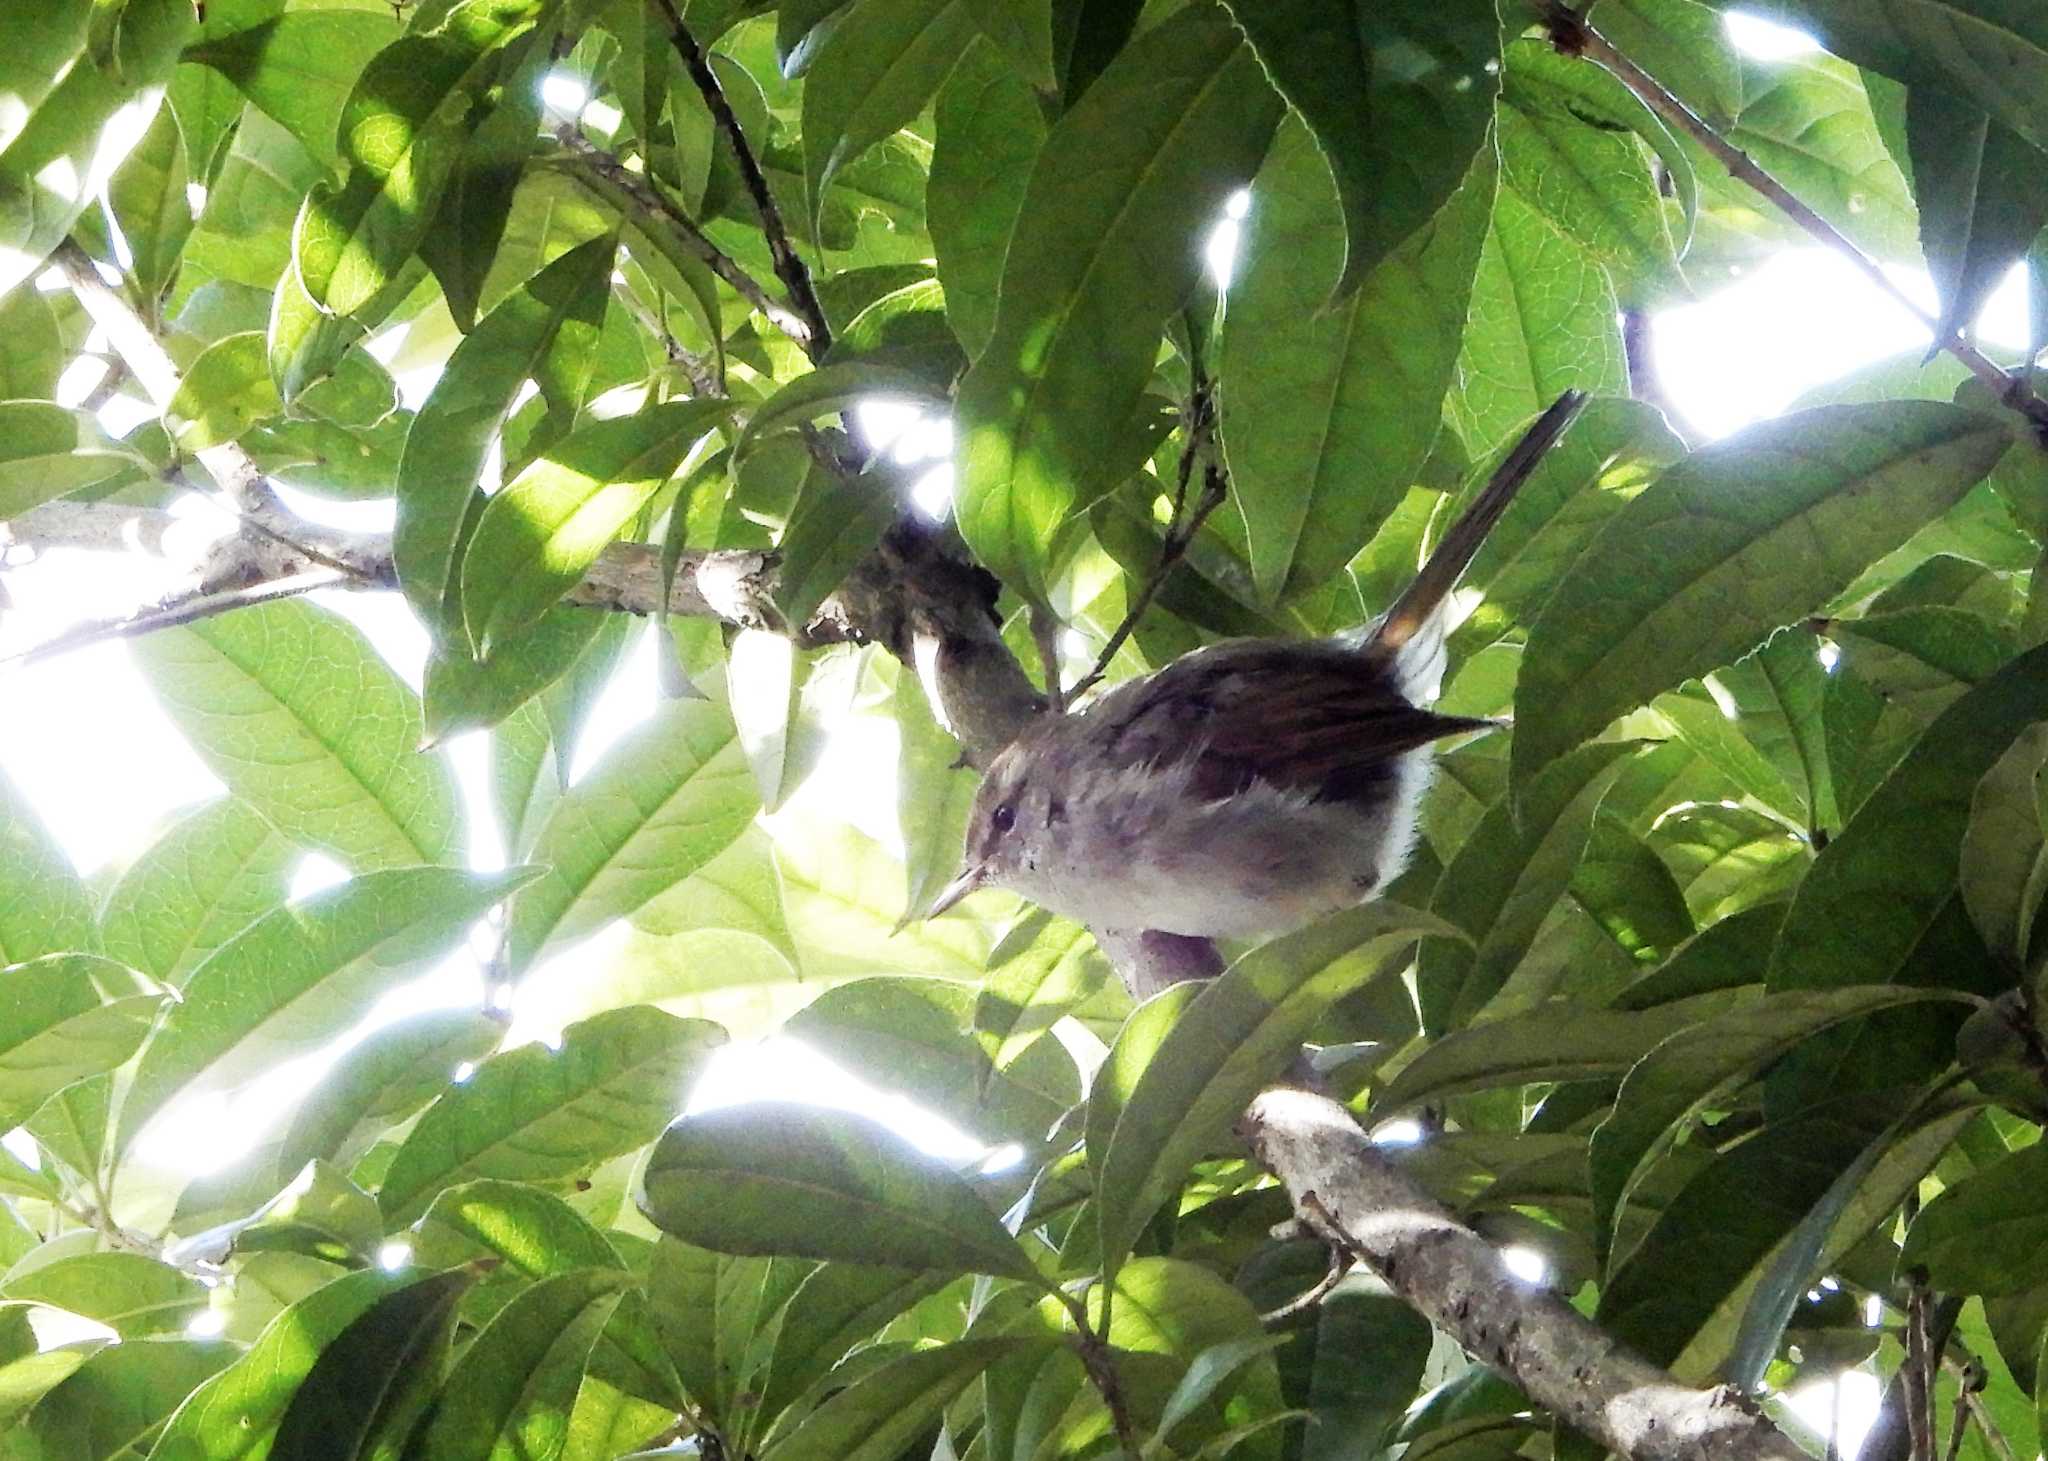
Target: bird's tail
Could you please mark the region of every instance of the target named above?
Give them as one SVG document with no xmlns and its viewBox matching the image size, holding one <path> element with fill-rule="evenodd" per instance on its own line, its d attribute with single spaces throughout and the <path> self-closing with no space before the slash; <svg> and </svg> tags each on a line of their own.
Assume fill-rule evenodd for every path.
<svg viewBox="0 0 2048 1461">
<path fill-rule="evenodd" d="M 1410 585 L 1365 636 L 1362 649 L 1397 659 L 1404 665 L 1404 678 L 1429 679 L 1418 662 L 1441 657 L 1445 627 L 1438 611 L 1483 543 L 1544 455 L 1556 444 L 1588 399 L 1583 392 L 1568 389 L 1526 431 L 1459 519 L 1450 527 Z M 1405 673 L 1406 664 L 1417 662 L 1418 673 L 1411 677 Z"/>
</svg>

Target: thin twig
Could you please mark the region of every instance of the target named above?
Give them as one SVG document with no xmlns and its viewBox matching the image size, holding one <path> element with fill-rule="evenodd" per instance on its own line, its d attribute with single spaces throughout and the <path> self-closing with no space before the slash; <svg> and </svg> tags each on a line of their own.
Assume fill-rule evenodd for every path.
<svg viewBox="0 0 2048 1461">
<path fill-rule="evenodd" d="M 628 286 L 621 284 L 614 287 L 614 295 L 650 335 L 659 340 L 669 361 L 680 369 L 690 384 L 693 396 L 700 398 L 723 398 L 728 393 L 717 371 L 707 360 L 684 347 L 654 310 L 643 303 Z"/>
<path fill-rule="evenodd" d="M 1101 1290 L 1103 1312 L 1100 1332 L 1090 1324 L 1085 1303 L 1078 1296 L 1063 1289 L 1054 1289 L 1054 1295 L 1067 1310 L 1076 1327 L 1076 1347 L 1090 1381 L 1108 1408 L 1124 1457 L 1135 1458 L 1141 1454 L 1106 1337 L 1109 1301 L 1113 1290 L 1105 1285 Z"/>
<path fill-rule="evenodd" d="M 1061 625 L 1056 615 L 1043 603 L 1034 603 L 1029 610 L 1029 628 L 1040 662 L 1046 688 L 1049 710 L 1055 714 L 1063 712 L 1066 702 L 1061 687 L 1062 679 L 1058 642 Z"/>
<path fill-rule="evenodd" d="M 1971 1417 L 1969 1402 L 1972 1394 L 1983 1387 L 1985 1375 L 1982 1365 L 1973 1360 L 1962 1368 L 1958 1380 L 1958 1390 L 1953 1404 L 1951 1426 L 1944 1461 L 1957 1461 Z"/>
<path fill-rule="evenodd" d="M 1934 330 L 1940 322 L 1923 309 L 1874 260 L 1835 227 L 1614 46 L 1563 0 L 1529 0 L 1560 52 L 1589 58 L 1608 70 L 1653 111 L 1698 142 L 1731 173 L 1774 204 L 1810 236 L 1841 254 L 1884 291 Z M 2035 395 L 2021 376 L 2006 371 L 1955 332 L 1936 343 L 1966 367 L 2005 404 L 2026 418 L 2039 431 L 2048 433 L 2048 402 Z"/>
<path fill-rule="evenodd" d="M 28 649 L 0 657 L 0 668 L 29 665 L 100 642 L 138 637 L 162 629 L 184 625 L 244 607 L 295 597 L 323 588 L 351 585 L 357 576 L 347 570 L 324 566 L 286 577 L 219 591 L 199 591 L 180 595 L 128 615 L 84 621 Z"/>
<path fill-rule="evenodd" d="M 563 125 L 553 135 L 580 166 L 570 171 L 583 174 L 588 187 L 593 176 L 600 185 L 592 190 L 622 198 L 650 222 L 658 218 L 670 225 L 688 249 L 730 287 L 810 356 L 823 352 L 813 350 L 816 335 L 805 319 L 770 298 L 760 283 L 705 234 L 700 226 L 641 175 L 629 169 L 618 156 L 590 142 L 574 126 Z"/>
<path fill-rule="evenodd" d="M 1325 1275 L 1308 1290 L 1279 1307 L 1260 1315 L 1261 1324 L 1269 1328 L 1276 1327 L 1316 1307 L 1337 1287 L 1350 1272 L 1354 1261 L 1347 1246 L 1332 1245 L 1328 1248 L 1329 1262 Z"/>
<path fill-rule="evenodd" d="M 1929 1343 L 1928 1294 L 1924 1278 L 1916 1273 L 1909 1295 L 1906 1314 L 1905 1353 L 1903 1364 L 1905 1413 L 1911 1461 L 1933 1461 L 1931 1356 Z"/>
<path fill-rule="evenodd" d="M 811 330 L 806 350 L 814 361 L 822 358 L 831 345 L 831 331 L 808 270 L 792 244 L 766 178 L 704 51 L 689 31 L 675 0 L 656 0 L 669 23 L 671 40 L 692 80 L 704 98 L 714 123 L 732 146 L 743 182 L 758 212 L 777 275 L 781 279 L 795 308 L 803 315 Z"/>
<path fill-rule="evenodd" d="M 1214 460 L 1203 463 L 1203 491 L 1190 510 L 1187 498 L 1195 465 L 1208 449 L 1214 426 L 1214 402 L 1210 382 L 1198 375 L 1186 412 L 1186 440 L 1178 464 L 1172 520 L 1163 539 L 1159 561 L 1101 650 L 1091 670 L 1057 698 L 1064 704 L 1074 704 L 1085 692 L 1101 682 L 1114 659 L 1193 542 L 1205 520 L 1228 498 L 1228 476 Z"/>
</svg>

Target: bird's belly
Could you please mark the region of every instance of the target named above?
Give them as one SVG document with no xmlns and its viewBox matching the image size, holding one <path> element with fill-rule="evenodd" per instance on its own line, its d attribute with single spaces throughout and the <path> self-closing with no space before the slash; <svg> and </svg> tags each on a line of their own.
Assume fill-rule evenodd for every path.
<svg viewBox="0 0 2048 1461">
<path fill-rule="evenodd" d="M 1067 855 L 1051 860 L 1027 894 L 1050 909 L 1098 927 L 1151 929 L 1192 936 L 1242 938 L 1287 931 L 1370 898 L 1404 867 L 1412 838 L 1411 797 L 1392 796 L 1382 815 L 1363 814 L 1355 808 L 1292 798 L 1239 796 L 1221 802 L 1183 803 L 1172 811 L 1133 822 L 1108 810 L 1067 840 Z M 1425 761 L 1415 768 L 1416 791 L 1426 772 Z"/>
</svg>

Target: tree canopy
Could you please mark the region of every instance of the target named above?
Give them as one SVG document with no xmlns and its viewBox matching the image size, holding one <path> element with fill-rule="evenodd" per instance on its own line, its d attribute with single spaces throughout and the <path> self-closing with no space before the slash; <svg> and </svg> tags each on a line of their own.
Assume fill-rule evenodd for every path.
<svg viewBox="0 0 2048 1461">
<path fill-rule="evenodd" d="M 2048 1427 L 2048 932 L 2034 939 L 2048 881 L 2048 404 L 2034 382 L 2048 306 L 2048 11 L 2020 0 L 1769 0 L 1819 48 L 1762 59 L 1696 0 L 1010 0 L 48 0 L 0 19 L 0 583 L 113 552 L 176 585 L 15 652 L 36 661 L 116 638 L 223 792 L 114 865 L 82 873 L 0 765 L 0 1461 L 708 1457 L 723 1461 L 1510 1461 L 1790 1461 L 1843 1443 L 1784 1396 L 1856 1370 L 1881 1390 L 1868 1461 L 2033 1461 Z M 1568 389 L 1593 398 L 1473 563 L 1439 708 L 1505 723 L 1441 754 L 1413 863 L 1381 900 L 1256 947 L 1083 929 L 992 890 L 919 921 L 956 866 L 977 772 L 1025 723 L 1217 639 L 1353 630 L 1385 606 L 1532 419 Z M 1794 248 L 1829 248 L 1924 318 L 1932 348 L 1859 371 L 1722 440 L 1694 431 L 1656 379 L 1657 317 Z M 703 1101 L 722 1051 L 779 1033 L 955 1133 L 951 1146 L 833 1104 Z M 146 1157 L 148 1128 L 317 1055 L 321 1073 L 219 1169 L 197 1177 Z M 1977 338 L 1985 301 L 2024 262 L 2033 339 L 2003 352 Z M 395 595 L 427 649 L 418 675 L 351 610 Z M 58 715 L 17 666 L 0 666 L 7 716 Z M 655 709 L 621 734 L 605 692 L 653 680 Z M 312 855 L 339 867 L 329 887 L 291 896 Z"/>
</svg>

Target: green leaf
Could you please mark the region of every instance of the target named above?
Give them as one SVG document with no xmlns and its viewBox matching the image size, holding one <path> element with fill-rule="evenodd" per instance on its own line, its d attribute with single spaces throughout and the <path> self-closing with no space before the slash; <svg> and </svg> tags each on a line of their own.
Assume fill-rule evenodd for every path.
<svg viewBox="0 0 2048 1461">
<path fill-rule="evenodd" d="M 797 627 L 809 624 L 820 606 L 877 546 L 902 509 L 904 469 L 880 461 L 858 475 L 846 479 L 820 470 L 808 471 L 778 545 L 780 561 L 775 583 L 775 603 L 785 622 Z"/>
<path fill-rule="evenodd" d="M 121 1066 L 142 1045 L 168 1001 L 168 992 L 120 963 L 90 954 L 70 953 L 49 955 L 0 969 L 0 1118 L 12 1127 L 28 1119 L 48 1098 L 70 1084 Z"/>
<path fill-rule="evenodd" d="M 181 448 L 193 452 L 237 439 L 247 431 L 282 414 L 284 405 L 271 376 L 264 333 L 254 331 L 229 335 L 207 347 L 182 376 L 177 392 L 165 408 L 166 424 Z"/>
<path fill-rule="evenodd" d="M 1004 264 L 1001 305 L 990 341 L 961 385 L 954 416 L 959 447 L 956 510 L 961 532 L 984 565 L 1025 594 L 1044 594 L 1052 534 L 1077 506 L 1113 483 L 1099 479 L 1114 442 L 1149 384 L 1163 323 L 1197 281 L 1201 260 L 1188 242 L 1253 171 L 1279 116 L 1279 102 L 1262 83 L 1258 64 L 1219 5 L 1205 0 L 1174 13 L 1123 50 L 1051 131 L 1035 167 Z"/>
<path fill-rule="evenodd" d="M 34 1301 L 106 1324 L 125 1339 L 180 1331 L 207 1306 L 207 1290 L 197 1279 L 153 1258 L 130 1252 L 101 1252 L 59 1258 L 24 1272 L 16 1270 L 0 1288 L 0 1298 Z"/>
<path fill-rule="evenodd" d="M 756 789 L 728 711 L 710 701 L 678 701 L 662 707 L 650 720 L 623 739 L 586 778 L 556 801 L 531 851 L 532 859 L 550 865 L 549 874 L 513 902 L 506 955 L 513 973 L 525 971 L 546 949 L 587 935 L 611 920 L 631 913 L 706 864 L 742 833 L 759 807 Z"/>
<path fill-rule="evenodd" d="M 318 1084 L 302 1098 L 280 1142 L 273 1170 L 282 1181 L 315 1159 L 350 1165 L 371 1142 L 402 1122 L 449 1087 L 461 1065 L 483 1060 L 504 1036 L 503 1020 L 475 1010 L 430 1011 L 383 1027 L 343 1054 Z"/>
<path fill-rule="evenodd" d="M 978 34 L 977 20 L 961 0 L 861 0 L 831 28 L 811 61 L 802 94 L 803 112 L 801 124 L 807 189 L 814 217 L 822 210 L 826 190 L 841 167 L 918 117 L 951 71 L 960 53 Z"/>
<path fill-rule="evenodd" d="M 1007 931 L 999 947 L 991 952 L 989 973 L 976 999 L 973 1022 L 976 1035 L 997 1071 L 1007 1069 L 1061 1019 L 1093 998 L 1106 985 L 1111 972 L 1089 933 L 1079 925 L 1035 910 Z"/>
<path fill-rule="evenodd" d="M 478 1276 L 473 1270 L 459 1269 L 431 1276 L 379 1298 L 327 1343 L 291 1397 L 267 1453 L 271 1461 L 353 1461 L 391 1456 L 432 1401 L 456 1319 L 456 1305 Z"/>
<path fill-rule="evenodd" d="M 904 919 L 919 917 L 957 870 L 977 779 L 960 764 L 960 743 L 938 722 L 919 676 L 906 667 L 898 672 L 890 709 L 898 730 L 897 796 L 898 824 L 904 838 L 906 883 Z"/>
<path fill-rule="evenodd" d="M 939 1114 L 992 1145 L 1015 1142 L 1034 1158 L 1064 1111 L 1078 1102 L 1082 1091 L 1072 1063 L 1056 1043 L 998 1075 L 967 1028 L 975 1002 L 974 990 L 948 981 L 902 976 L 854 980 L 827 991 L 785 1022 L 784 1032 L 845 1069 L 869 1071 L 878 1085 L 901 1092 L 921 1108 Z"/>
<path fill-rule="evenodd" d="M 423 686 L 424 725 L 428 741 L 438 742 L 462 730 L 498 725 L 533 698 L 568 674 L 612 616 L 603 609 L 563 605 L 548 610 L 538 621 L 496 645 L 488 662 L 471 658 L 466 646 L 439 647 L 428 659 Z"/>
<path fill-rule="evenodd" d="M 1451 860 L 1437 884 L 1430 911 L 1463 934 L 1465 942 L 1426 942 L 1416 971 L 1416 988 L 1426 1030 L 1436 1032 L 1464 1025 L 1500 991 L 1529 950 L 1554 901 L 1569 886 L 1592 831 L 1595 813 L 1634 744 L 1610 742 L 1586 747 L 1549 770 L 1528 791 L 1519 812 L 1505 795 L 1491 806 Z"/>
<path fill-rule="evenodd" d="M 328 9 L 280 14 L 188 48 L 183 58 L 211 68 L 232 82 L 245 97 L 293 135 L 331 177 L 340 175 L 344 160 L 336 141 L 345 103 L 369 60 L 398 36 L 397 16 L 379 11 Z"/>
<path fill-rule="evenodd" d="M 1943 1291 L 1961 1294 L 2008 1295 L 2031 1287 L 2038 1279 L 2033 1260 L 2048 1240 L 2048 1213 L 2040 1199 L 2048 1186 L 2048 1149 L 2037 1142 L 1950 1186 L 1926 1205 L 1909 1228 L 1898 1260 L 1902 1271 L 1920 1267 Z"/>
<path fill-rule="evenodd" d="M 170 1098 L 201 1080 L 216 1088 L 234 1088 L 282 1061 L 336 1037 L 366 1015 L 378 998 L 429 964 L 464 935 L 470 924 L 533 875 L 528 868 L 487 875 L 423 866 L 369 873 L 299 903 L 275 909 L 220 946 L 193 971 L 178 1002 L 144 1052 L 121 1109 L 118 1146 L 124 1148 Z"/>
<path fill-rule="evenodd" d="M 461 564 L 461 603 L 468 636 L 487 660 L 498 645 L 540 621 L 672 475 L 695 444 L 731 410 L 727 403 L 717 400 L 660 403 L 630 415 L 584 424 L 553 444 L 488 501 L 474 528 Z"/>
<path fill-rule="evenodd" d="M 97 7 L 75 2 L 39 12 L 33 36 L 10 33 L 9 53 L 0 63 L 0 93 L 13 98 L 6 135 L 0 143 L 0 195 L 10 200 L 0 223 L 0 296 L 42 271 L 43 263 L 104 188 L 135 135 L 115 123 L 116 112 L 131 102 L 152 111 L 195 21 L 186 0 L 126 0 L 112 53 L 88 45 L 88 28 Z"/>
<path fill-rule="evenodd" d="M 17 517 L 40 504 L 95 485 L 138 468 L 152 475 L 154 470 L 145 457 L 107 437 L 92 415 L 45 401 L 0 401 L 0 520 Z"/>
<path fill-rule="evenodd" d="M 1988 950 L 2017 967 L 2026 967 L 2035 920 L 2048 884 L 2048 834 L 2040 813 L 2044 771 L 2048 771 L 2048 726 L 2036 725 L 2023 730 L 1983 777 L 1972 796 L 1969 819 L 1958 854 L 1958 880 L 1961 897 Z"/>
<path fill-rule="evenodd" d="M 414 1261 L 436 1267 L 496 1257 L 505 1263 L 486 1278 L 467 1306 L 472 1321 L 517 1296 L 533 1281 L 581 1270 L 621 1268 L 619 1248 L 564 1200 L 528 1184 L 482 1179 L 443 1191 L 415 1227 Z M 652 1313 L 642 1295 L 628 1292 L 599 1344 L 591 1370 L 636 1396 L 674 1408 L 679 1402 L 677 1375 L 659 1340 Z"/>
<path fill-rule="evenodd" d="M 808 371 L 777 390 L 751 412 L 732 449 L 735 462 L 741 461 L 777 433 L 796 430 L 823 416 L 836 414 L 870 398 L 897 398 L 943 405 L 944 397 L 921 378 L 910 373 L 882 368 L 860 361 L 849 361 Z"/>
<path fill-rule="evenodd" d="M 1341 224 L 1327 164 L 1303 125 L 1284 122 L 1255 182 L 1239 280 L 1232 291 L 1222 342 L 1222 429 L 1236 500 L 1243 513 L 1251 573 L 1265 604 L 1313 589 L 1350 562 L 1410 489 L 1439 430 L 1442 402 L 1453 377 L 1476 265 L 1493 199 L 1496 170 L 1489 150 L 1453 197 L 1406 241 L 1393 240 L 1370 271 L 1348 282 L 1347 298 L 1328 303 L 1327 289 L 1344 264 Z"/>
<path fill-rule="evenodd" d="M 402 1224 L 426 1210 L 435 1195 L 450 1185 L 485 1177 L 540 1183 L 570 1177 L 650 1141 L 682 1106 L 703 1065 L 726 1038 L 721 1028 L 704 1021 L 678 1019 L 650 1006 L 613 1009 L 563 1030 L 559 1050 L 533 1044 L 485 1059 L 468 1081 L 452 1087 L 421 1116 L 393 1157 L 377 1197 L 389 1221 Z"/>
<path fill-rule="evenodd" d="M 384 663 L 359 630 L 335 613 L 298 599 L 259 605 L 157 632 L 137 641 L 132 651 L 171 718 L 227 787 L 292 841 L 330 851 L 356 869 L 448 860 L 462 844 L 454 780 L 445 760 L 418 754 L 422 725 L 418 696 Z"/>
<path fill-rule="evenodd" d="M 1230 5 L 1274 84 L 1310 128 L 1334 178 L 1346 242 L 1334 294 L 1346 295 L 1445 205 L 1466 177 L 1487 138 L 1502 73 L 1501 29 L 1491 6 L 1446 6 L 1427 0 L 1404 0 L 1362 7 L 1335 0 L 1254 1 Z"/>
<path fill-rule="evenodd" d="M 567 251 L 495 307 L 456 348 L 415 419 L 399 464 L 393 556 L 401 587 L 423 621 L 446 630 L 459 627 L 456 600 L 460 554 L 473 523 L 478 481 L 490 448 L 507 421 L 523 384 L 533 376 L 563 330 L 597 333 L 607 305 L 615 242 L 606 236 Z"/>
<path fill-rule="evenodd" d="M 1496 195 L 1491 223 L 1473 279 L 1469 316 L 1458 365 L 1459 389 L 1449 404 L 1448 417 L 1475 458 L 1500 447 L 1567 388 L 1622 398 L 1629 394 L 1625 354 L 1617 325 L 1618 305 L 1607 275 L 1579 244 L 1565 237 L 1510 188 Z"/>
<path fill-rule="evenodd" d="M 440 200 L 433 224 L 420 239 L 420 253 L 439 281 L 457 327 L 466 333 L 475 327 L 480 303 L 513 207 L 516 190 L 535 145 L 542 118 L 541 86 L 554 61 L 555 25 L 545 23 L 507 48 L 495 97 L 464 143 Z"/>
<path fill-rule="evenodd" d="M 1059 84 L 1054 55 L 1054 21 L 1052 0 L 964 0 L 964 6 L 978 27 L 1035 91 L 1049 95 L 1057 91 Z"/>
<path fill-rule="evenodd" d="M 1030 179 L 1031 163 L 1043 145 L 1048 129 L 1043 111 L 1028 82 L 998 57 L 991 43 L 977 41 L 968 48 L 938 96 L 935 118 L 936 133 L 927 192 L 927 218 L 949 320 L 970 359 L 980 353 L 993 331 L 1006 247 Z"/>
<path fill-rule="evenodd" d="M 663 1133 L 647 1163 L 639 1201 L 650 1222 L 685 1241 L 722 1252 L 762 1256 L 783 1255 L 954 1273 L 983 1272 L 1044 1286 L 1030 1260 L 967 1182 L 884 1127 L 847 1112 L 793 1104 L 718 1109 L 686 1117 Z"/>
<path fill-rule="evenodd" d="M 1650 1052 L 1624 1079 L 1610 1115 L 1594 1130 L 1590 1151 L 1592 1193 L 1602 1234 L 1611 1234 L 1645 1167 L 1675 1140 L 1677 1126 L 1763 1067 L 1826 1028 L 1881 1009 L 1944 997 L 1939 991 L 1866 987 L 1781 992 L 1679 1031 Z"/>
<path fill-rule="evenodd" d="M 1799 888 L 1778 941 L 1769 976 L 1772 989 L 1825 989 L 1837 986 L 1903 982 L 1995 991 L 1996 974 L 1950 960 L 1935 930 L 1960 912 L 1959 867 L 1976 787 L 2029 725 L 2048 716 L 2048 648 L 2021 655 L 1945 710 L 1819 857 Z"/>
<path fill-rule="evenodd" d="M 1223 1139 L 1256 1091 L 1284 1072 L 1315 1023 L 1334 1002 L 1363 983 L 1396 948 L 1429 934 L 1456 935 L 1430 915 L 1382 901 L 1337 915 L 1298 933 L 1268 942 L 1237 961 L 1186 1007 L 1132 1087 L 1113 1093 L 1121 1108 L 1103 1144 L 1091 1101 L 1089 1159 L 1097 1175 L 1096 1204 L 1104 1269 L 1114 1272 L 1156 1210 L 1184 1182 L 1189 1167 Z"/>
<path fill-rule="evenodd" d="M 2048 52 L 2048 19 L 2031 7 L 1998 4 L 1995 0 L 1920 0 L 1900 10 L 1874 5 L 1868 0 L 1771 0 L 1759 9 L 1809 29 L 1834 54 L 1912 85 L 1938 84 L 1969 97 L 2040 147 L 2048 143 Z"/>
<path fill-rule="evenodd" d="M 193 225 L 192 207 L 187 195 L 188 171 L 184 140 L 173 108 L 161 107 L 149 128 L 108 182 L 107 201 L 114 220 L 128 246 L 133 262 L 130 278 L 148 300 L 157 299 L 175 276 L 181 251 Z"/>
<path fill-rule="evenodd" d="M 1920 216 L 1921 240 L 1942 306 L 1934 336 L 1938 342 L 1973 326 L 1986 298 L 2024 254 L 2048 222 L 2048 201 L 2033 184 L 2048 157 L 1974 102 L 1936 87 L 1915 85 L 1907 92 L 1906 123 Z"/>
<path fill-rule="evenodd" d="M 1394 1112 L 1460 1093 L 1536 1083 L 1618 1079 L 1664 1039 L 1698 1020 L 1693 1010 L 1668 1005 L 1627 1011 L 1577 1007 L 1546 1009 L 1486 1021 L 1452 1031 L 1431 1043 L 1375 1095 L 1374 1112 Z"/>
<path fill-rule="evenodd" d="M 188 1394 L 238 1356 L 237 1348 L 221 1341 L 155 1338 L 112 1345 L 93 1353 L 74 1372 L 44 1395 L 20 1424 L 46 1457 L 75 1457 L 87 1461 L 140 1461 L 158 1430 Z"/>
<path fill-rule="evenodd" d="M 295 854 L 289 843 L 247 804 L 230 797 L 209 804 L 176 823 L 131 865 L 107 897 L 101 916 L 101 945 L 107 954 L 172 985 L 178 984 L 218 946 L 285 898 Z"/>
<path fill-rule="evenodd" d="M 775 1321 L 774 1348 L 765 1374 L 757 1378 L 761 1416 L 770 1421 L 811 1392 L 843 1357 L 893 1319 L 948 1283 L 949 1275 L 842 1264 L 824 1264 L 805 1277 Z"/>
<path fill-rule="evenodd" d="M 293 263 L 308 296 L 327 314 L 353 314 L 387 286 L 424 235 L 460 150 L 469 100 L 494 72 L 499 49 L 531 27 L 542 6 L 534 0 L 497 5 L 461 4 L 450 13 L 449 23 L 432 32 L 407 34 L 378 51 L 363 69 L 341 111 L 338 133 L 348 176 L 339 191 L 322 186 L 308 196 L 294 228 Z"/>
<path fill-rule="evenodd" d="M 0 294 L 0 400 L 52 399 L 68 357 L 49 300 L 37 290 L 16 288 L 10 293 Z"/>
<path fill-rule="evenodd" d="M 963 1340 L 899 1356 L 830 1397 L 764 1454 L 772 1461 L 894 1461 L 942 1415 L 949 1403 L 996 1361 L 1034 1350 L 1050 1349 L 1055 1340 L 1020 1337 Z"/>
<path fill-rule="evenodd" d="M 172 1417 L 151 1454 L 163 1461 L 205 1457 L 209 1461 L 256 1461 L 270 1453 L 271 1443 L 296 1392 L 324 1349 L 381 1299 L 419 1281 L 418 1276 L 371 1269 L 342 1276 L 295 1303 L 271 1321 L 243 1356 L 197 1389 Z"/>
<path fill-rule="evenodd" d="M 1955 504 L 2004 451 L 2002 429 L 1990 419 L 1937 403 L 1900 402 L 1868 406 L 1823 407 L 1775 420 L 1693 454 L 1619 511 L 1559 585 L 1532 629 L 1517 691 L 1513 770 L 1518 787 L 1561 754 L 1662 689 L 1740 657 L 1779 628 L 1817 610 L 1871 561 Z"/>
<path fill-rule="evenodd" d="M 465 1349 L 435 1400 L 433 1413 L 407 1450 L 425 1461 L 483 1461 L 493 1457 L 554 1458 L 565 1454 L 571 1415 L 590 1355 L 632 1281 L 624 1272 L 586 1269 L 540 1279 L 510 1302 Z"/>
<path fill-rule="evenodd" d="M 96 941 L 91 898 L 85 887 L 24 798 L 0 770 L 0 962 L 21 963 L 51 952 L 92 949 Z"/>
</svg>

